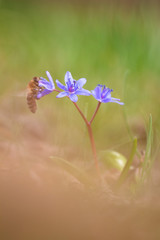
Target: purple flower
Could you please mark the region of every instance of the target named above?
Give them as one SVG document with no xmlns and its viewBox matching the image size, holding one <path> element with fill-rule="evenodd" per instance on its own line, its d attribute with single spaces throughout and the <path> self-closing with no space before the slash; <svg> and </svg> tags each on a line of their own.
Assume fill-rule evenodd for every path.
<svg viewBox="0 0 160 240">
<path fill-rule="evenodd" d="M 54 91 L 55 90 L 55 86 L 52 78 L 49 72 L 47 71 L 46 70 L 46 74 L 49 80 L 48 82 L 45 78 L 41 77 L 40 76 L 40 80 L 38 81 L 39 91 L 37 95 L 37 99 L 39 99 L 44 96 Z"/>
<path fill-rule="evenodd" d="M 93 90 L 91 92 L 94 98 L 100 102 L 105 103 L 110 102 L 114 102 L 122 105 L 125 103 L 120 102 L 119 103 L 120 99 L 118 99 L 111 97 L 111 93 L 113 90 L 108 88 L 104 85 L 102 85 L 98 84 L 96 88 Z"/>
<path fill-rule="evenodd" d="M 65 91 L 59 93 L 57 96 L 57 98 L 61 98 L 67 96 L 69 97 L 71 101 L 76 102 L 77 102 L 78 98 L 77 95 L 84 95 L 88 96 L 91 95 L 90 91 L 86 90 L 82 88 L 85 83 L 86 83 L 86 79 L 84 78 L 80 78 L 78 81 L 74 80 L 70 72 L 68 70 L 65 75 L 65 81 L 66 87 L 57 80 L 56 79 L 57 86 L 61 89 Z"/>
</svg>

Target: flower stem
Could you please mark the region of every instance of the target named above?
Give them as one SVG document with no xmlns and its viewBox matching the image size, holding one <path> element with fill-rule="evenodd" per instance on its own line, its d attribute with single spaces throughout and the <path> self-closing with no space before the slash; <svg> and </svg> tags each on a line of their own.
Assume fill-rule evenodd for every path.
<svg viewBox="0 0 160 240">
<path fill-rule="evenodd" d="M 98 102 L 97 108 L 96 109 L 90 121 L 87 120 L 85 116 L 82 112 L 78 106 L 74 101 L 73 103 L 77 109 L 84 121 L 87 127 L 89 135 L 91 145 L 92 149 L 92 151 L 95 163 L 95 167 L 97 172 L 98 177 L 100 174 L 97 155 L 95 144 L 95 143 L 92 131 L 91 124 L 95 117 L 101 104 L 101 102 Z M 60 92 L 62 92 L 56 89 L 53 91 Z"/>
<path fill-rule="evenodd" d="M 62 91 L 55 89 L 52 91 L 55 91 L 59 93 Z"/>
<path fill-rule="evenodd" d="M 74 101 L 73 103 L 79 112 L 85 122 L 87 126 L 87 128 L 89 123 L 86 118 L 78 106 Z"/>
<path fill-rule="evenodd" d="M 78 106 L 74 101 L 73 103 L 79 112 L 86 124 L 88 131 L 91 144 L 92 150 L 93 155 L 95 163 L 95 167 L 98 175 L 99 175 L 99 167 L 98 162 L 96 149 L 93 135 L 91 126 L 91 122 L 88 122 L 86 118 Z M 98 110 L 98 108 L 96 112 L 95 110 L 95 113 L 94 116 Z"/>
<path fill-rule="evenodd" d="M 96 109 L 89 123 L 91 124 L 93 121 L 100 107 L 101 103 L 102 102 L 98 102 Z"/>
<path fill-rule="evenodd" d="M 97 169 L 97 173 L 99 176 L 100 171 L 99 173 L 99 168 L 97 154 L 95 144 L 93 135 L 92 130 L 90 123 L 87 125 L 87 126 L 90 139 L 92 150 L 95 163 L 96 171 Z"/>
</svg>

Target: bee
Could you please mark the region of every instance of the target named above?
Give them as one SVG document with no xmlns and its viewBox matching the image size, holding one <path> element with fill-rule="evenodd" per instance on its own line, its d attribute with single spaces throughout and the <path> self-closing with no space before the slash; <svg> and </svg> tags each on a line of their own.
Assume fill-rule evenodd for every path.
<svg viewBox="0 0 160 240">
<path fill-rule="evenodd" d="M 37 103 L 36 105 L 37 95 L 40 90 L 41 92 L 41 87 L 39 87 L 38 82 L 40 78 L 38 77 L 33 77 L 33 78 L 29 83 L 27 87 L 27 102 L 28 106 L 32 113 L 35 113 L 37 109 Z"/>
</svg>

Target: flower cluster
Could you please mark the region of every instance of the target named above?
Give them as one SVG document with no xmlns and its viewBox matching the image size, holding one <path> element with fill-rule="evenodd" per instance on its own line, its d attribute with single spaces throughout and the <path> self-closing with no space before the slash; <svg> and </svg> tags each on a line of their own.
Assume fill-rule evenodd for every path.
<svg viewBox="0 0 160 240">
<path fill-rule="evenodd" d="M 64 96 L 69 97 L 72 102 L 77 102 L 78 100 L 77 94 L 78 95 L 83 95 L 88 96 L 92 95 L 95 99 L 101 103 L 114 102 L 122 105 L 125 103 L 120 102 L 120 99 L 115 98 L 111 97 L 111 93 L 113 90 L 103 85 L 98 84 L 96 88 L 95 89 L 90 91 L 83 88 L 84 84 L 86 83 L 86 79 L 81 77 L 78 81 L 74 80 L 70 72 L 68 71 L 66 72 L 64 80 L 65 81 L 65 85 L 64 85 L 56 79 L 57 86 L 63 91 L 56 90 L 55 87 L 53 80 L 49 72 L 47 71 L 46 73 L 49 80 L 48 82 L 44 77 L 40 77 L 38 84 L 40 88 L 39 92 L 37 94 L 37 99 L 39 99 L 44 96 L 54 91 L 56 91 L 60 93 L 55 97 L 59 98 L 66 97 Z"/>
<path fill-rule="evenodd" d="M 90 91 L 83 88 L 84 84 L 86 83 L 86 79 L 85 78 L 81 78 L 77 81 L 74 79 L 69 71 L 66 72 L 64 80 L 65 81 L 65 85 L 64 85 L 58 80 L 56 80 L 56 83 L 59 89 L 61 89 L 62 90 L 57 90 L 54 83 L 52 78 L 49 72 L 47 70 L 46 74 L 48 78 L 48 80 L 42 77 L 38 78 L 39 77 L 35 77 L 29 82 L 28 87 L 27 102 L 31 112 L 35 113 L 37 108 L 36 103 L 36 99 L 39 99 L 48 94 L 54 91 L 58 92 L 57 98 L 68 97 L 74 104 L 84 121 L 87 127 L 91 144 L 92 151 L 95 163 L 95 167 L 97 172 L 98 177 L 99 175 L 99 168 L 97 154 L 93 136 L 92 131 L 91 125 L 96 115 L 101 104 L 101 103 L 114 102 L 122 105 L 125 103 L 120 102 L 120 99 L 115 98 L 111 97 L 111 93 L 113 90 L 109 88 L 108 88 L 104 85 L 97 85 L 95 89 Z M 76 103 L 78 100 L 78 96 L 76 95 L 83 95 L 88 96 L 92 95 L 98 102 L 96 109 L 90 121 L 87 120 L 87 119 Z"/>
</svg>

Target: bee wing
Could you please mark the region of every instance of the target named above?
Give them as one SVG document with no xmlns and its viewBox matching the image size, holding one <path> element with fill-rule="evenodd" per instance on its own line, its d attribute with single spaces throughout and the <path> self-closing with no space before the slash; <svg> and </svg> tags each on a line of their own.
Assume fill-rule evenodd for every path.
<svg viewBox="0 0 160 240">
<path fill-rule="evenodd" d="M 26 97 L 28 92 L 28 88 L 27 90 L 25 89 L 26 90 L 19 91 L 15 93 L 12 94 L 13 97 Z"/>
</svg>

